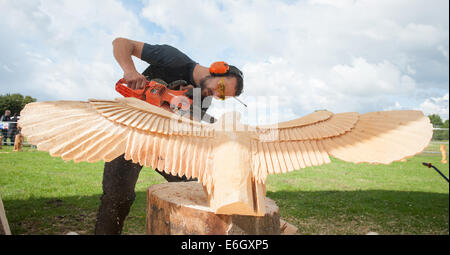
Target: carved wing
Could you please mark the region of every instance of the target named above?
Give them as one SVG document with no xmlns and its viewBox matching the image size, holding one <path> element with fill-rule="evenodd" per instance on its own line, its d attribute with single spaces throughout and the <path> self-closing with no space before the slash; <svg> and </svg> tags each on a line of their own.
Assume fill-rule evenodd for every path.
<svg viewBox="0 0 450 255">
<path fill-rule="evenodd" d="M 433 130 L 430 120 L 419 111 L 389 111 L 375 112 L 363 114 L 353 113 L 334 114 L 327 111 L 319 111 L 298 119 L 281 123 L 277 125 L 254 127 L 254 135 L 252 140 L 253 174 L 259 182 L 264 183 L 268 174 L 283 173 L 311 166 L 315 166 L 330 162 L 329 155 L 344 161 L 358 163 L 378 163 L 387 164 L 413 156 L 423 151 L 430 141 L 432 136 Z"/>
<path fill-rule="evenodd" d="M 22 133 L 27 139 L 29 143 L 36 145 L 38 150 L 48 151 L 51 156 L 58 156 L 66 160 L 94 162 L 101 160 L 108 162 L 125 153 L 125 159 L 175 175 L 198 178 L 201 182 L 206 184 L 209 176 L 210 164 L 208 159 L 211 152 L 211 140 L 214 135 L 214 131 L 209 125 L 194 121 L 169 112 L 135 98 L 122 98 L 114 100 L 91 100 L 87 102 L 67 101 L 39 102 L 27 104 L 21 113 L 19 125 L 22 129 Z"/>
</svg>

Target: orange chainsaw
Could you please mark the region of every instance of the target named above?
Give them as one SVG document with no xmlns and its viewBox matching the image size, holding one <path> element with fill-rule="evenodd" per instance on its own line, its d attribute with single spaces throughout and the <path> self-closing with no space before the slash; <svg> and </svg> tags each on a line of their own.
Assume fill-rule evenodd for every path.
<svg viewBox="0 0 450 255">
<path fill-rule="evenodd" d="M 171 90 L 166 87 L 163 83 L 158 80 L 153 80 L 149 81 L 145 84 L 144 88 L 135 90 L 128 88 L 126 80 L 122 78 L 117 82 L 115 87 L 116 91 L 125 97 L 134 97 L 145 101 L 151 104 L 165 109 L 174 112 L 178 112 L 182 115 L 190 110 L 192 104 L 192 100 L 188 95 L 193 93 L 189 89 L 183 90 Z"/>
</svg>

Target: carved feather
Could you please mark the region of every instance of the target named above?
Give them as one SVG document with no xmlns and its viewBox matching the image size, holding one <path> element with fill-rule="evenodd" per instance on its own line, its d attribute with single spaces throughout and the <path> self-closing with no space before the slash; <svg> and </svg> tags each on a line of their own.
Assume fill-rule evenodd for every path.
<svg viewBox="0 0 450 255">
<path fill-rule="evenodd" d="M 428 118 L 418 111 L 387 111 L 362 114 L 354 113 L 346 113 L 334 114 L 328 111 L 318 111 L 301 118 L 272 125 L 256 126 L 241 125 L 235 114 L 225 114 L 218 122 L 211 124 L 196 122 L 172 113 L 135 98 L 121 98 L 114 100 L 90 100 L 86 102 L 61 101 L 29 103 L 23 109 L 19 123 L 23 134 L 31 144 L 37 145 L 38 150 L 48 151 L 51 156 L 58 156 L 66 160 L 94 162 L 101 160 L 108 162 L 123 154 L 127 160 L 174 175 L 197 178 L 205 187 L 209 195 L 212 206 L 220 213 L 230 213 L 264 215 L 265 182 L 268 174 L 284 173 L 312 166 L 330 163 L 330 156 L 349 162 L 359 163 L 363 162 L 388 164 L 394 161 L 413 156 L 423 151 L 432 138 L 432 126 Z"/>
<path fill-rule="evenodd" d="M 252 140 L 253 172 L 258 182 L 264 184 L 267 174 L 278 173 L 295 170 L 306 167 L 319 165 L 330 162 L 329 155 L 345 161 L 357 163 L 376 163 L 389 164 L 417 154 L 423 151 L 430 142 L 433 132 L 432 126 L 428 118 L 419 111 L 385 111 L 364 114 L 350 113 L 338 114 L 307 123 L 301 120 L 291 121 L 289 126 L 284 125 L 278 129 L 280 139 L 274 140 L 260 140 L 256 139 Z M 303 123 L 296 127 L 295 123 Z M 289 135 L 281 135 L 282 132 Z"/>
<path fill-rule="evenodd" d="M 167 173 L 180 176 L 187 175 L 194 178 L 200 178 L 206 182 L 210 164 L 205 163 L 211 152 L 212 138 L 215 132 L 210 126 L 184 118 L 133 98 L 123 98 L 115 100 L 89 100 L 89 102 L 58 101 L 52 102 L 39 102 L 27 104 L 21 113 L 19 124 L 22 128 L 22 132 L 31 144 L 35 144 L 38 150 L 49 152 L 51 156 L 58 156 L 65 160 L 95 162 L 101 160 L 108 162 L 125 153 L 125 158 L 139 164 L 149 167 L 156 168 Z M 187 148 L 199 152 L 186 158 Z"/>
</svg>

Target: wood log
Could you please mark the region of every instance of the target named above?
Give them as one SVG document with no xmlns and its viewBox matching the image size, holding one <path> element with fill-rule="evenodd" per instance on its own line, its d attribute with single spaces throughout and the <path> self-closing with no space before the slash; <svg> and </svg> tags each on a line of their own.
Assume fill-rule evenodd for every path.
<svg viewBox="0 0 450 255">
<path fill-rule="evenodd" d="M 213 209 L 209 205 L 208 196 L 201 184 L 196 182 L 186 182 L 184 183 L 171 183 L 157 184 L 148 188 L 147 193 L 146 224 L 146 233 L 157 235 L 183 235 L 187 234 L 196 235 L 228 235 L 232 234 L 269 235 L 280 234 L 280 222 L 279 209 L 273 200 L 265 197 L 265 216 L 230 215 L 220 214 L 215 214 Z"/>
</svg>

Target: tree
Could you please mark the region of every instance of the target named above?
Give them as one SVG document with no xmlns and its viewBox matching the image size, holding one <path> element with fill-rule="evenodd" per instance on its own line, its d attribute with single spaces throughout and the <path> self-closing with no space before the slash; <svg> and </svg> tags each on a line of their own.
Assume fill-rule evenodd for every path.
<svg viewBox="0 0 450 255">
<path fill-rule="evenodd" d="M 441 127 L 443 126 L 443 122 L 441 118 L 438 114 L 432 114 L 427 117 L 429 117 L 431 122 L 435 128 L 437 127 Z"/>
<path fill-rule="evenodd" d="M 448 128 L 449 126 L 449 120 L 445 120 L 447 121 L 443 122 L 440 116 L 436 114 L 433 114 L 428 116 L 430 119 L 431 123 L 432 123 L 434 128 Z M 449 138 L 449 131 L 447 130 L 434 130 L 433 132 L 433 136 L 432 140 L 448 140 Z"/>
<path fill-rule="evenodd" d="M 36 102 L 36 99 L 30 96 L 24 96 L 20 94 L 7 94 L 3 95 L 0 95 L 0 115 L 4 114 L 5 110 L 10 110 L 12 115 L 16 114 L 19 115 L 21 110 L 23 109 L 25 105 L 32 102 Z"/>
</svg>

